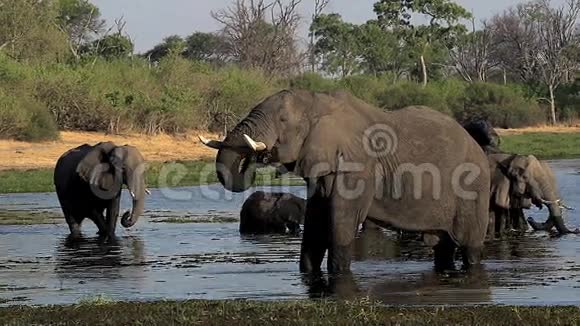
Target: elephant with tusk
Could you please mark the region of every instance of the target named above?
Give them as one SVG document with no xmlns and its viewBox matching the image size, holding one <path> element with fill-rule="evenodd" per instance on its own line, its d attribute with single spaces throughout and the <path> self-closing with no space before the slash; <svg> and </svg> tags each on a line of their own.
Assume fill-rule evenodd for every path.
<svg viewBox="0 0 580 326">
<path fill-rule="evenodd" d="M 121 190 L 123 185 L 127 185 L 132 201 L 132 209 L 124 213 L 121 219 L 121 224 L 127 228 L 132 227 L 138 220 L 144 209 L 145 194 L 151 194 L 145 185 L 145 161 L 138 149 L 130 145 L 118 146 L 111 142 L 102 142 L 95 145 L 85 144 L 70 150 L 63 154 L 56 163 L 54 174 L 54 182 L 58 198 L 71 234 L 74 238 L 80 236 L 80 226 L 85 217 L 90 219 L 98 226 L 99 234 L 103 236 L 114 237 L 120 206 Z"/>
<path fill-rule="evenodd" d="M 251 186 L 255 178 L 256 164 L 262 152 L 272 152 L 270 164 L 276 163 L 306 180 L 308 192 L 299 270 L 306 273 L 319 273 L 324 256 L 328 253 L 327 268 L 330 273 L 347 273 L 350 269 L 354 240 L 360 226 L 367 218 L 383 226 L 410 231 L 425 232 L 433 235 L 431 243 L 434 247 L 436 264 L 453 262 L 455 250 L 460 247 L 466 267 L 480 263 L 489 217 L 489 165 L 482 149 L 454 119 L 426 107 L 411 107 L 386 113 L 345 92 L 319 93 L 298 90 L 284 90 L 266 98 L 250 111 L 248 115 L 231 130 L 223 141 L 215 141 L 199 138 L 203 143 L 217 150 L 216 169 L 219 181 L 228 191 L 243 192 Z M 433 167 L 431 175 L 422 180 L 424 174 L 415 172 L 411 168 L 424 169 Z M 458 191 L 458 183 L 465 192 Z"/>
<path fill-rule="evenodd" d="M 467 123 L 463 126 L 485 151 L 489 160 L 491 175 L 490 228 L 488 234 L 492 237 L 494 233 L 501 236 L 506 230 L 526 231 L 528 222 L 535 231 L 543 230 L 548 231 L 555 227 L 559 234 L 578 233 L 579 230 L 571 231 L 565 225 L 562 218 L 561 200 L 556 179 L 550 167 L 545 162 L 541 162 L 534 155 L 521 155 L 505 153 L 499 149 L 500 137 L 489 122 L 485 120 L 478 120 Z M 536 223 L 531 217 L 526 221 L 523 210 L 531 208 L 532 204 L 540 208 L 547 206 L 549 213 L 548 221 L 542 223 Z"/>
</svg>

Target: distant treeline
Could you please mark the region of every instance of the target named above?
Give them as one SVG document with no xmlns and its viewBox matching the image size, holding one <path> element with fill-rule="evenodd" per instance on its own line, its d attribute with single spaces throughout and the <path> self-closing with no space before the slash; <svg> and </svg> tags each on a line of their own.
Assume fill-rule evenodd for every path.
<svg viewBox="0 0 580 326">
<path fill-rule="evenodd" d="M 101 19 L 98 8 L 86 0 L 0 0 L 0 138 L 41 140 L 58 138 L 58 130 L 78 130 L 111 132 L 178 133 L 194 129 L 227 130 L 262 98 L 284 88 L 299 88 L 317 91 L 348 90 L 357 96 L 385 110 L 394 110 L 409 105 L 427 105 L 463 121 L 475 118 L 486 118 L 499 127 L 517 127 L 543 123 L 555 118 L 561 121 L 576 119 L 580 108 L 579 49 L 576 0 L 570 0 L 569 7 L 552 9 L 541 1 L 530 7 L 523 5 L 496 17 L 481 30 L 469 32 L 458 20 L 471 17 L 463 8 L 448 0 L 422 1 L 425 7 L 415 8 L 411 2 L 378 1 L 374 8 L 378 18 L 361 25 L 345 24 L 337 14 L 323 14 L 327 1 L 315 1 L 316 7 L 312 18 L 310 45 L 305 49 L 299 45 L 297 31 L 300 21 L 296 12 L 299 0 L 263 2 L 234 1 L 232 7 L 211 14 L 224 27 L 216 33 L 195 32 L 188 37 L 170 36 L 145 54 L 134 54 L 133 43 L 125 31 L 125 22 L 118 20 L 110 27 Z M 540 66 L 539 56 L 529 56 L 529 49 L 545 55 L 526 22 L 531 7 L 538 12 L 560 14 L 562 26 L 574 31 L 558 45 L 560 50 L 549 68 Z M 528 53 L 517 52 L 506 39 L 492 41 L 500 26 L 524 34 Z M 414 26 L 408 15 L 398 16 L 403 12 L 434 16 L 430 24 Z"/>
</svg>

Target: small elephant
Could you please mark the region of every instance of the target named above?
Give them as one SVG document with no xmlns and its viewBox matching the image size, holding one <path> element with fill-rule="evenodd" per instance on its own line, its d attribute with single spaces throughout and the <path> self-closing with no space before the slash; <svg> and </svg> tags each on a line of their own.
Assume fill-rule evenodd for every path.
<svg viewBox="0 0 580 326">
<path fill-rule="evenodd" d="M 300 224 L 304 224 L 304 216 L 306 208 L 306 200 L 289 193 L 273 193 L 257 191 L 250 195 L 243 205 L 240 214 L 240 225 L 239 230 L 241 234 L 261 234 L 274 233 L 285 234 L 287 230 L 291 233 L 295 234 L 300 231 Z"/>
<path fill-rule="evenodd" d="M 510 210 L 516 208 L 530 208 L 532 204 L 541 209 L 545 204 L 549 211 L 549 219 L 544 223 L 537 223 L 531 217 L 527 220 L 534 230 L 550 230 L 555 226 L 559 234 L 576 233 L 580 231 L 570 231 L 565 225 L 562 218 L 561 201 L 555 176 L 547 163 L 539 161 L 534 155 L 523 155 L 499 153 L 488 155 L 492 173 L 491 192 L 491 207 L 495 209 L 494 215 L 497 216 L 501 210 Z M 517 228 L 525 228 L 525 222 L 523 214 L 516 214 L 515 218 L 510 221 Z M 505 218 L 500 222 L 499 231 L 505 230 Z"/>
<path fill-rule="evenodd" d="M 144 210 L 144 197 L 147 192 L 144 174 L 145 170 L 144 159 L 138 149 L 130 145 L 118 146 L 111 142 L 103 142 L 93 145 L 85 144 L 65 152 L 58 160 L 54 172 L 54 182 L 58 198 L 72 237 L 80 237 L 80 227 L 83 220 L 88 217 L 97 225 L 99 234 L 103 236 L 114 237 L 116 225 L 119 213 L 122 185 L 126 185 L 132 198 L 132 210 L 125 212 L 120 223 L 127 228 L 134 225 Z M 106 217 L 103 215 L 106 209 Z"/>
</svg>

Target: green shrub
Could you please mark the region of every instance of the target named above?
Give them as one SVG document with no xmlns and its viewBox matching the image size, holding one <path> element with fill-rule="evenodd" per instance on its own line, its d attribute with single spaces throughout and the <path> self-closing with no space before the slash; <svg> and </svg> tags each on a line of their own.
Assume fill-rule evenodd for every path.
<svg viewBox="0 0 580 326">
<path fill-rule="evenodd" d="M 315 73 L 308 72 L 294 78 L 289 81 L 289 87 L 293 89 L 299 89 L 312 91 L 317 92 L 325 92 L 334 91 L 340 88 L 336 80 L 325 78 L 319 74 Z"/>
<path fill-rule="evenodd" d="M 58 131 L 53 118 L 45 106 L 33 98 L 26 94 L 18 94 L 10 95 L 5 91 L 0 88 L 0 138 L 14 139 L 18 140 L 31 141 L 53 140 L 58 138 Z"/>
<path fill-rule="evenodd" d="M 384 79 L 368 75 L 353 75 L 340 80 L 339 85 L 349 91 L 357 97 L 373 105 L 380 105 L 379 98 L 392 83 Z"/>
<path fill-rule="evenodd" d="M 474 83 L 467 86 L 462 100 L 463 110 L 459 110 L 455 111 L 455 116 L 459 121 L 463 122 L 474 119 L 482 118 L 487 119 L 495 126 L 503 128 L 515 128 L 537 124 L 545 121 L 545 115 L 536 102 L 530 99 L 526 99 L 516 88 L 495 84 L 487 83 Z"/>
<path fill-rule="evenodd" d="M 401 82 L 388 87 L 379 95 L 377 100 L 379 106 L 387 110 L 395 110 L 414 105 L 424 105 L 445 113 L 451 113 L 445 98 L 444 94 L 441 93 L 436 86 L 428 84 L 426 88 L 419 84 L 411 82 Z"/>
</svg>

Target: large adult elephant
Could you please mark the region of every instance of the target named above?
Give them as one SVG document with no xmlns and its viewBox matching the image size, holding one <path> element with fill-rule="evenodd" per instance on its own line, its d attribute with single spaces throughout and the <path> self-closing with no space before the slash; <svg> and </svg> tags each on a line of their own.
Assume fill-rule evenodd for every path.
<svg viewBox="0 0 580 326">
<path fill-rule="evenodd" d="M 384 112 L 344 92 L 326 93 L 284 90 L 263 100 L 229 133 L 223 142 L 201 138 L 205 144 L 219 150 L 216 159 L 216 167 L 219 180 L 227 190 L 238 192 L 248 189 L 254 181 L 256 153 L 265 150 L 272 152 L 272 161 L 284 164 L 287 169 L 302 177 L 307 182 L 308 196 L 300 262 L 301 272 L 318 272 L 328 249 L 327 266 L 329 273 L 349 272 L 354 239 L 360 224 L 367 218 L 388 227 L 404 230 L 425 232 L 434 247 L 436 262 L 446 263 L 453 262 L 456 246 L 461 247 L 465 266 L 480 263 L 489 217 L 489 167 L 484 152 L 462 127 L 450 117 L 426 107 L 411 107 L 391 112 Z"/>
<path fill-rule="evenodd" d="M 304 216 L 306 208 L 306 200 L 289 193 L 256 191 L 249 196 L 244 203 L 240 212 L 240 221 L 239 232 L 242 234 L 261 234 L 276 233 L 283 234 L 289 232 L 295 234 L 300 231 L 300 225 L 304 223 Z"/>
<path fill-rule="evenodd" d="M 488 155 L 491 170 L 494 171 L 491 186 L 492 202 L 496 207 L 506 209 L 514 207 L 530 208 L 532 203 L 539 208 L 546 206 L 549 212 L 549 216 L 546 222 L 542 223 L 535 222 L 533 218 L 528 219 L 530 226 L 535 230 L 543 230 L 548 231 L 555 227 L 560 234 L 579 233 L 579 230 L 571 231 L 565 225 L 562 217 L 561 200 L 555 176 L 547 163 L 540 161 L 533 155 L 522 155 L 502 153 Z"/>
<path fill-rule="evenodd" d="M 144 160 L 137 148 L 128 145 L 118 146 L 111 142 L 102 142 L 95 145 L 85 144 L 70 150 L 63 154 L 56 163 L 54 174 L 54 182 L 59 201 L 72 236 L 77 238 L 80 234 L 80 227 L 83 220 L 88 217 L 97 225 L 100 235 L 114 237 L 120 206 L 122 184 L 126 185 L 132 198 L 133 210 L 125 212 L 120 223 L 127 228 L 134 225 L 144 210 L 144 199 L 146 191 L 144 174 L 145 170 Z M 106 209 L 106 217 L 103 215 Z"/>
</svg>

